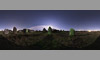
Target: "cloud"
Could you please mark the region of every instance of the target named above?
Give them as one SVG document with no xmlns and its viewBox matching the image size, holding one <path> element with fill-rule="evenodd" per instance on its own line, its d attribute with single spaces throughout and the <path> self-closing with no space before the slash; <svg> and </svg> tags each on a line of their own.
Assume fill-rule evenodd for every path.
<svg viewBox="0 0 100 60">
<path fill-rule="evenodd" d="M 49 25 L 38 25 L 40 26 L 34 26 L 28 29 L 35 30 L 43 30 L 43 28 L 44 28 L 48 30 L 48 28 L 49 26 L 53 29 L 58 29 L 59 31 L 59 28 Z"/>
</svg>

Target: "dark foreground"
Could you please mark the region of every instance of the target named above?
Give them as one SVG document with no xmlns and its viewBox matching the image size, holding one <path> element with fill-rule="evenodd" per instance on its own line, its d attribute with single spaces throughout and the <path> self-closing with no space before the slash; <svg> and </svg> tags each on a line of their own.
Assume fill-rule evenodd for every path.
<svg viewBox="0 0 100 60">
<path fill-rule="evenodd" d="M 68 36 L 68 32 L 64 32 L 54 33 L 51 35 L 46 34 L 48 33 L 39 32 L 38 33 L 22 34 L 14 34 L 4 35 L 0 35 L 0 50 L 100 50 L 100 36 L 99 34 L 100 32 L 90 32 L 92 33 L 88 32 L 90 33 L 86 32 L 77 32 L 75 36 L 71 38 Z"/>
</svg>

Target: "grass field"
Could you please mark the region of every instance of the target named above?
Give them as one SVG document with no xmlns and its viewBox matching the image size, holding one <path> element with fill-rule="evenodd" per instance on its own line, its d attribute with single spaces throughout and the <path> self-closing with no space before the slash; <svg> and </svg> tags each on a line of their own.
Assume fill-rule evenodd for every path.
<svg viewBox="0 0 100 60">
<path fill-rule="evenodd" d="M 71 38 L 69 35 L 69 32 L 67 31 L 63 31 L 61 32 L 52 33 L 51 35 L 48 35 L 46 31 L 45 33 L 43 32 L 39 32 L 27 33 L 23 34 L 25 33 L 12 34 L 4 35 L 6 34 L 0 35 L 0 49 L 13 50 L 13 49 L 16 50 L 79 50 L 84 49 L 82 50 L 87 49 L 96 49 L 94 48 L 96 45 L 97 49 L 100 49 L 99 46 L 100 46 L 99 42 L 100 43 L 99 41 L 97 42 L 95 41 L 99 40 L 100 37 L 100 32 L 88 32 L 82 31 L 84 32 L 80 31 L 82 32 L 79 31 L 75 32 L 75 36 Z"/>
</svg>

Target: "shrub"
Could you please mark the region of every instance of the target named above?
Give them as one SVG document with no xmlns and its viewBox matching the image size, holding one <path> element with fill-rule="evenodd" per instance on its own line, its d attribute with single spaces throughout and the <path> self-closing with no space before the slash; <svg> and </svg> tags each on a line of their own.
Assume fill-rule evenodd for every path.
<svg viewBox="0 0 100 60">
<path fill-rule="evenodd" d="M 48 31 L 44 28 L 43 27 L 43 32 L 47 32 Z"/>
</svg>

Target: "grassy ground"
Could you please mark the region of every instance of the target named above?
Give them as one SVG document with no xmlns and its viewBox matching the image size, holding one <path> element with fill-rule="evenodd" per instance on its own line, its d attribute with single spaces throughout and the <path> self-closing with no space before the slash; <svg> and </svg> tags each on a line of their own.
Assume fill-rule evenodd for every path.
<svg viewBox="0 0 100 60">
<path fill-rule="evenodd" d="M 26 49 L 27 51 L 27 49 L 32 50 L 71 50 L 75 49 L 73 50 L 78 49 L 90 49 L 94 47 L 98 45 L 98 47 L 100 46 L 99 41 L 97 45 L 96 45 L 95 41 L 96 42 L 100 36 L 100 32 L 76 32 L 74 37 L 71 38 L 69 35 L 69 32 L 64 32 L 66 31 L 62 32 L 52 33 L 52 35 L 48 35 L 46 31 L 46 33 L 42 32 L 36 32 L 23 34 L 23 33 L 14 34 L 2 35 L 0 36 L 1 38 L 2 43 L 1 45 L 0 48 L 3 49 L 17 49 L 15 50 L 20 49 L 18 50 L 22 49 Z M 92 45 L 93 47 L 88 47 Z M 6 46 L 4 47 L 2 47 L 2 46 L 3 43 L 3 46 Z"/>
</svg>

